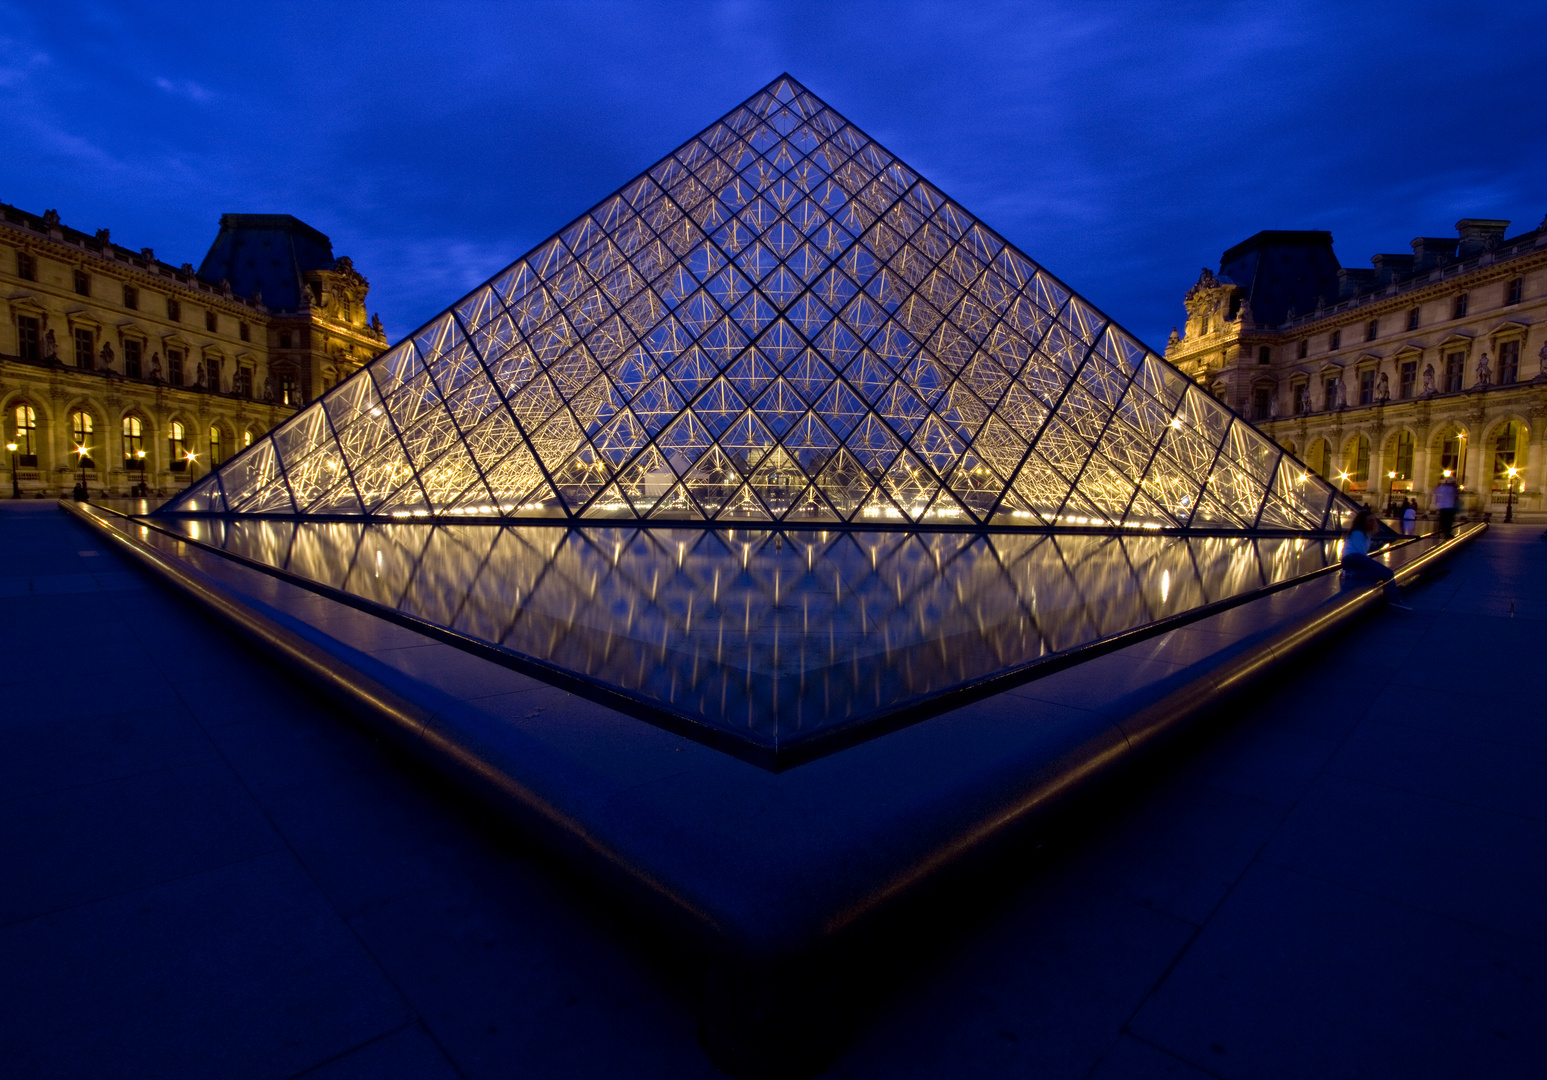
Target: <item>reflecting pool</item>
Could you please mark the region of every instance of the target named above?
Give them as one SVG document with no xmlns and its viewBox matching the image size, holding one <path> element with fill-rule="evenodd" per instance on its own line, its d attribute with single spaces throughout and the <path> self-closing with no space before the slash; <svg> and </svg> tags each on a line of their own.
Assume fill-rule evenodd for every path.
<svg viewBox="0 0 1547 1080">
<path fill-rule="evenodd" d="M 1181 613 L 1320 570 L 1336 557 L 1336 540 L 1284 538 L 742 530 L 297 522 L 269 519 L 181 519 L 163 524 L 184 536 L 496 648 L 517 667 L 554 669 L 680 722 L 678 726 L 740 741 L 754 752 L 784 752 L 873 721 L 947 707 L 953 692 Z"/>
</svg>

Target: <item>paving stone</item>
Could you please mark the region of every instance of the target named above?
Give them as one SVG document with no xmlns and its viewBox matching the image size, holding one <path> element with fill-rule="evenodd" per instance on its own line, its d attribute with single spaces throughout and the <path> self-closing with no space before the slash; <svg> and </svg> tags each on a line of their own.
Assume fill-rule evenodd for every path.
<svg viewBox="0 0 1547 1080">
<path fill-rule="evenodd" d="M 369 956 L 286 853 L 274 853 L 0 929 L 0 970 L 6 991 L 0 1017 L 1 1072 L 8 1076 L 92 1080 L 154 1077 L 280 1080 L 409 1023 L 412 1014 Z"/>
<path fill-rule="evenodd" d="M 1264 1080 L 1387 1076 L 1418 1080 L 1461 1077 L 1535 1078 L 1547 1056 L 1547 1031 L 1540 1022 L 1547 1008 L 1547 981 L 1541 978 L 1547 947 L 1261 863 L 1248 874 L 1130 1025 L 1137 1036 L 1222 1077 Z"/>
</svg>

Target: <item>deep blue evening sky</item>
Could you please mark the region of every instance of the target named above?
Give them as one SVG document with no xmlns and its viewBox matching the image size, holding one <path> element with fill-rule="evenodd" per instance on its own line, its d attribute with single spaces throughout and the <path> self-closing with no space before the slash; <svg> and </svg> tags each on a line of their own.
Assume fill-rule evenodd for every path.
<svg viewBox="0 0 1547 1080">
<path fill-rule="evenodd" d="M 785 70 L 1150 344 L 1162 347 L 1187 286 L 1230 245 L 1263 228 L 1330 228 L 1345 265 L 1366 265 L 1376 251 L 1404 251 L 1414 235 L 1446 235 L 1460 216 L 1513 218 L 1510 234 L 1535 227 L 1547 210 L 1547 78 L 1542 70 L 1547 4 L 982 4 L 352 4 L 0 3 L 0 199 L 38 213 L 53 207 L 76 229 L 111 228 L 114 240 L 176 263 L 201 261 L 223 212 L 290 212 L 327 233 L 372 281 L 371 304 L 396 340 Z"/>
</svg>

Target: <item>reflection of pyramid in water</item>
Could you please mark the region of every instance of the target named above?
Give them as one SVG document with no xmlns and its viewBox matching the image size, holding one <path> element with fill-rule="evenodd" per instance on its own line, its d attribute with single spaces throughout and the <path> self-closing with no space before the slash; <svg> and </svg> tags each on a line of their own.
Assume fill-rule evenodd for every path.
<svg viewBox="0 0 1547 1080">
<path fill-rule="evenodd" d="M 642 176 L 195 486 L 167 510 L 212 513 L 818 522 L 975 523 L 1310 530 L 1334 525 L 1347 501 L 789 78 L 782 77 Z"/>
</svg>

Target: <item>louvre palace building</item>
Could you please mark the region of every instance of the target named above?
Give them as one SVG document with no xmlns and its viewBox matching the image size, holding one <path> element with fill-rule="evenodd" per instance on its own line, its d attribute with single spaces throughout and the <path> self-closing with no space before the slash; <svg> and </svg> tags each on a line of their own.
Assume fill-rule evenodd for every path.
<svg viewBox="0 0 1547 1080">
<path fill-rule="evenodd" d="M 1461 485 L 1465 511 L 1502 516 L 1507 506 L 1530 519 L 1541 516 L 1547 456 L 1538 449 L 1547 430 L 1547 226 L 1510 237 L 1505 220 L 1462 219 L 1454 236 L 1415 238 L 1410 253 L 1376 254 L 1371 268 L 1340 267 L 1328 231 L 1264 231 L 1223 253 L 1218 275 L 1206 269 L 1185 295 L 1186 328 L 1172 332 L 1165 357 L 1348 493 L 1379 509 L 1411 497 L 1424 510 L 1442 477 L 1455 477 Z"/>
<path fill-rule="evenodd" d="M 347 257 L 335 258 L 327 236 L 289 215 L 223 214 L 218 234 L 199 268 L 160 261 L 150 247 L 135 251 L 112 242 L 107 228 L 88 233 L 63 225 L 54 210 L 38 215 L 0 203 L 0 410 L 8 452 L 0 460 L 8 487 L 24 497 L 66 494 L 81 482 L 91 494 L 174 495 L 381 352 L 387 343 L 378 318 L 366 321 L 367 282 Z"/>
</svg>

